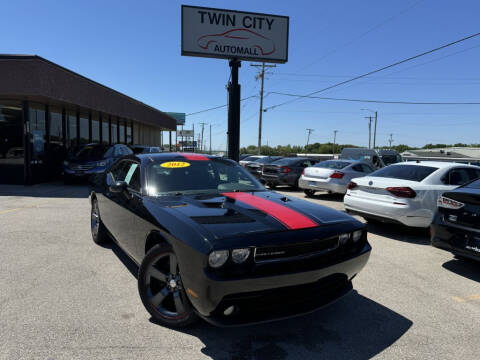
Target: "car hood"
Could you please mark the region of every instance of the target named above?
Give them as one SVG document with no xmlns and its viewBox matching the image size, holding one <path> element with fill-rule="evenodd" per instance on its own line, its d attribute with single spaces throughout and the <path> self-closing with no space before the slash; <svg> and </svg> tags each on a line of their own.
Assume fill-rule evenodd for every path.
<svg viewBox="0 0 480 360">
<path fill-rule="evenodd" d="M 325 225 L 356 221 L 347 214 L 303 200 L 285 196 L 272 191 L 261 191 L 257 192 L 240 192 L 204 195 L 178 196 L 167 196 L 152 198 L 152 205 L 160 210 L 160 208 L 192 228 L 196 228 L 202 235 L 213 240 L 251 234 L 291 231 L 325 226 Z M 150 211 L 154 216 L 158 216 L 158 222 L 162 224 L 161 213 L 150 206 Z"/>
</svg>

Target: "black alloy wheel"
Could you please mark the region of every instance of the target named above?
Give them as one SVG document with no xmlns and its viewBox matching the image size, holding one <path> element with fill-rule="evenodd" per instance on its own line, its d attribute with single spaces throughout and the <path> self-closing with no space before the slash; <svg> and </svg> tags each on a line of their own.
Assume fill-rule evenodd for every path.
<svg viewBox="0 0 480 360">
<path fill-rule="evenodd" d="M 100 215 L 97 199 L 93 199 L 91 209 L 91 232 L 93 241 L 97 244 L 103 244 L 108 242 L 109 238 L 105 228 L 101 220 Z"/>
<path fill-rule="evenodd" d="M 304 192 L 307 197 L 311 197 L 315 194 L 315 190 L 308 189 L 304 189 Z"/>
<path fill-rule="evenodd" d="M 146 309 L 152 316 L 154 320 L 163 325 L 171 327 L 184 327 L 194 322 L 197 318 L 187 297 L 184 289 L 179 269 L 177 258 L 171 247 L 167 244 L 161 244 L 155 246 L 149 250 L 141 264 L 138 276 L 138 286 L 141 299 Z"/>
</svg>

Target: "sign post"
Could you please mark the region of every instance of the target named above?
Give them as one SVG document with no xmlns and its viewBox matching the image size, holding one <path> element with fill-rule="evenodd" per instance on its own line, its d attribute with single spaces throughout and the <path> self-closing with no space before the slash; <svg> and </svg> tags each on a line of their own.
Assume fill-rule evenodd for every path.
<svg viewBox="0 0 480 360">
<path fill-rule="evenodd" d="M 264 62 L 283 63 L 288 62 L 288 50 L 289 18 L 284 16 L 191 6 L 182 5 L 182 38 L 181 53 L 185 56 L 207 57 L 228 59 L 231 70 L 231 80 L 228 86 L 229 99 L 228 118 L 228 157 L 236 161 L 239 159 L 240 135 L 240 86 L 238 82 L 238 70 L 241 65 L 241 60 Z"/>
</svg>

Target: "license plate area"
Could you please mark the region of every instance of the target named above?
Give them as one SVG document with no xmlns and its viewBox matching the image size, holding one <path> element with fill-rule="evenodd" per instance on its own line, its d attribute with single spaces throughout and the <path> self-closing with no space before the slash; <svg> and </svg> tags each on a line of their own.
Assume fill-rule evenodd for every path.
<svg viewBox="0 0 480 360">
<path fill-rule="evenodd" d="M 476 253 L 480 253 L 480 237 L 474 236 L 472 236 L 467 240 L 465 248 L 466 250 L 471 251 Z"/>
<path fill-rule="evenodd" d="M 315 181 L 309 181 L 309 185 L 312 186 L 317 186 L 317 182 Z"/>
</svg>

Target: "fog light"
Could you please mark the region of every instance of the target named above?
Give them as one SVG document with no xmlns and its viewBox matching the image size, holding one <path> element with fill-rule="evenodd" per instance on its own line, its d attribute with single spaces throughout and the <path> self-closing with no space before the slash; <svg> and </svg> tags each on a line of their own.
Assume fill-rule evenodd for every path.
<svg viewBox="0 0 480 360">
<path fill-rule="evenodd" d="M 214 251 L 210 253 L 208 261 L 209 261 L 209 265 L 214 268 L 217 268 L 223 265 L 228 260 L 229 252 L 228 250 L 221 250 L 217 251 Z"/>
<path fill-rule="evenodd" d="M 353 241 L 356 242 L 360 240 L 362 236 L 363 232 L 362 230 L 356 230 L 358 231 L 354 231 L 352 237 Z"/>
<path fill-rule="evenodd" d="M 230 306 L 224 310 L 223 314 L 227 316 L 231 315 L 234 311 L 235 310 L 235 306 L 231 305 L 233 306 Z"/>
<path fill-rule="evenodd" d="M 342 234 L 340 235 L 339 236 L 339 241 L 340 245 L 343 245 L 347 243 L 350 237 L 350 235 L 348 234 Z"/>
<path fill-rule="evenodd" d="M 248 258 L 250 253 L 250 249 L 246 248 L 242 249 L 236 249 L 232 250 L 232 260 L 236 263 L 238 264 L 243 262 Z"/>
</svg>

